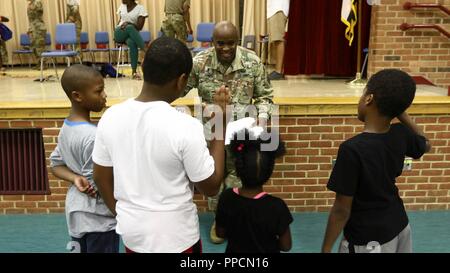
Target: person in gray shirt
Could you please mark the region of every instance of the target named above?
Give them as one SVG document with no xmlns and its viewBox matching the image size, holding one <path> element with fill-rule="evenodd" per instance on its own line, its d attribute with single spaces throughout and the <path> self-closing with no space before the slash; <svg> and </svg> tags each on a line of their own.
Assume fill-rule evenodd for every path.
<svg viewBox="0 0 450 273">
<path fill-rule="evenodd" d="M 72 183 L 67 193 L 66 200 L 66 215 L 69 234 L 72 238 L 72 246 L 75 246 L 75 251 L 83 253 L 119 253 L 119 236 L 115 233 L 116 222 L 115 218 L 98 194 L 93 177 L 93 167 L 92 154 L 96 132 L 96 126 L 90 121 L 90 112 L 100 112 L 106 107 L 106 95 L 104 91 L 104 80 L 100 73 L 92 68 L 81 65 L 74 65 L 66 70 L 61 80 L 62 87 L 71 101 L 72 106 L 70 114 L 64 122 L 59 134 L 57 147 L 50 156 L 52 172 L 56 177 Z"/>
</svg>

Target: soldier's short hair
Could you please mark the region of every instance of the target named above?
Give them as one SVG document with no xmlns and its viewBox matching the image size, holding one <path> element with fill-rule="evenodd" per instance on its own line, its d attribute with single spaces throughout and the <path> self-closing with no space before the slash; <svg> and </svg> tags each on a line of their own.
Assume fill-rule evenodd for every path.
<svg viewBox="0 0 450 273">
<path fill-rule="evenodd" d="M 190 75 L 193 65 L 192 55 L 186 45 L 176 39 L 164 36 L 152 42 L 146 53 L 143 68 L 144 80 L 151 84 L 160 85 L 164 85 L 178 78 L 183 74 Z"/>
</svg>

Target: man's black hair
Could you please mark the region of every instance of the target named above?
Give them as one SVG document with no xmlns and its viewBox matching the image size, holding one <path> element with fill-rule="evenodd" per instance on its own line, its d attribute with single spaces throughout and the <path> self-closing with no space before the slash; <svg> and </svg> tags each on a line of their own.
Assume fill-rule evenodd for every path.
<svg viewBox="0 0 450 273">
<path fill-rule="evenodd" d="M 395 69 L 387 69 L 379 72 L 372 76 L 367 85 L 367 94 L 373 94 L 376 105 L 380 114 L 387 117 L 392 118 L 397 117 L 408 109 L 411 105 L 414 99 L 416 91 L 416 85 L 413 79 L 405 72 Z"/>
<path fill-rule="evenodd" d="M 186 45 L 177 39 L 166 37 L 162 37 L 152 42 L 146 53 L 143 65 L 144 80 L 148 83 L 161 86 L 166 84 L 173 80 L 178 78 L 183 74 L 189 75 L 192 69 L 193 63 L 192 55 Z"/>
</svg>

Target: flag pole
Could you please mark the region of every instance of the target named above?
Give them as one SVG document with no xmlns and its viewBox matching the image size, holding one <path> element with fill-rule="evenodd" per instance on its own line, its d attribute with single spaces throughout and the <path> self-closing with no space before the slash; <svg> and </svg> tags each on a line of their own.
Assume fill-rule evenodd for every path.
<svg viewBox="0 0 450 273">
<path fill-rule="evenodd" d="M 355 78 L 355 79 L 350 82 L 349 81 L 349 85 L 356 86 L 362 86 L 367 84 L 367 81 L 363 79 L 362 78 L 361 63 L 362 59 L 361 54 L 362 56 L 362 0 L 358 0 L 358 16 L 357 14 L 358 19 L 357 20 L 358 26 L 357 57 L 357 72 Z"/>
</svg>

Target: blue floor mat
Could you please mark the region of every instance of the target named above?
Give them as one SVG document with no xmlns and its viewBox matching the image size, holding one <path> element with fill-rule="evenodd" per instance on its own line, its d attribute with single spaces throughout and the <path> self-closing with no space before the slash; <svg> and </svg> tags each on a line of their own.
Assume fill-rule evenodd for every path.
<svg viewBox="0 0 450 273">
<path fill-rule="evenodd" d="M 0 253 L 67 253 L 66 247 L 70 239 L 67 234 L 67 229 L 64 215 L 60 214 L 52 215 L 8 215 L 0 216 Z M 413 244 L 414 252 L 423 253 L 450 253 L 450 211 L 435 211 L 431 212 L 408 212 L 413 234 Z M 294 222 L 291 226 L 291 230 L 293 238 L 293 247 L 291 253 L 316 253 L 320 252 L 328 215 L 324 213 L 295 213 Z M 213 214 L 208 213 L 199 215 L 204 253 L 224 253 L 226 245 L 215 245 L 209 242 L 209 231 L 213 218 Z M 125 249 L 122 244 L 121 250 Z"/>
</svg>

